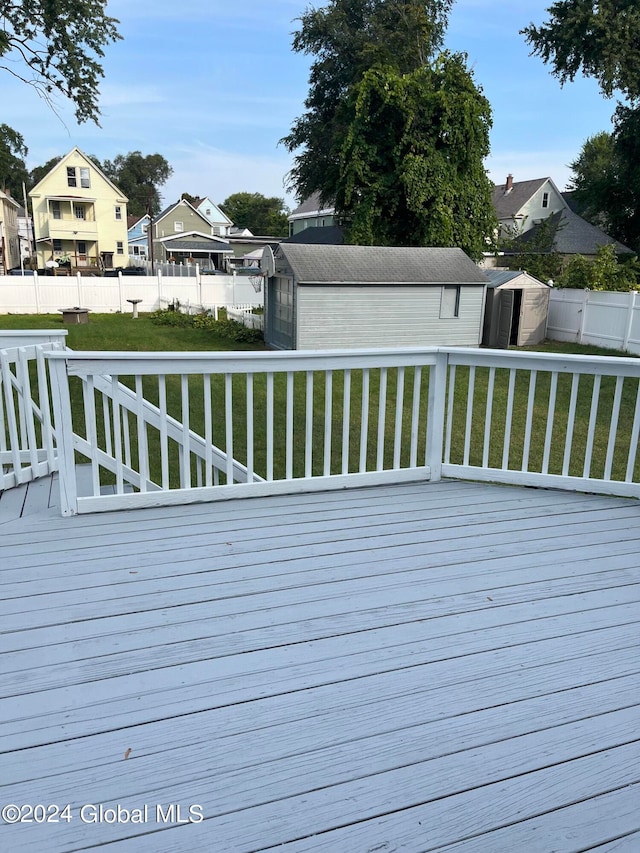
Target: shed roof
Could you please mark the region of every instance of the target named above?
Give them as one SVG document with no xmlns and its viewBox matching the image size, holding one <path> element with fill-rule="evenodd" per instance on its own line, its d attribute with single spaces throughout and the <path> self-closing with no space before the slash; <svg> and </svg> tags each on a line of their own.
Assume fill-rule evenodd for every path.
<svg viewBox="0 0 640 853">
<path fill-rule="evenodd" d="M 514 283 L 522 279 L 542 285 L 548 286 L 548 284 L 532 276 L 525 271 L 515 270 L 488 269 L 483 271 L 488 279 L 488 288 L 496 288 L 509 283 Z"/>
<path fill-rule="evenodd" d="M 483 273 L 469 257 L 459 248 L 413 248 L 313 245 L 281 243 L 277 253 L 283 256 L 290 265 L 299 284 L 309 283 L 326 284 L 467 284 L 486 285 L 487 280 Z"/>
</svg>

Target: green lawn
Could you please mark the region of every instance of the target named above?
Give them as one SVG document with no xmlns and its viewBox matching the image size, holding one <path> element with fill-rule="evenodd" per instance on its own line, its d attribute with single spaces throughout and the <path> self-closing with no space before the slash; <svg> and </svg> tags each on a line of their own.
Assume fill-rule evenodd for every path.
<svg viewBox="0 0 640 853">
<path fill-rule="evenodd" d="M 68 326 L 68 345 L 75 350 L 174 351 L 203 351 L 264 350 L 263 345 L 241 344 L 215 336 L 212 331 L 156 325 L 145 315 L 134 321 L 129 314 L 91 315 L 87 325 Z M 204 431 L 204 383 L 208 381 L 212 399 L 213 443 L 224 449 L 226 433 L 224 377 L 189 377 L 189 416 L 191 428 L 202 435 Z M 613 463 L 613 476 L 618 479 L 624 478 L 639 381 L 626 379 L 623 388 L 619 432 Z M 529 470 L 540 471 L 547 423 L 550 374 L 539 372 L 534 403 L 533 427 L 529 455 Z M 569 473 L 582 475 L 591 404 L 592 378 L 583 377 L 579 384 L 574 435 Z M 571 376 L 559 376 L 549 472 L 558 474 L 562 471 L 571 387 Z M 489 465 L 499 467 L 503 456 L 509 370 L 496 370 Z M 276 373 L 274 384 L 274 478 L 283 477 L 286 469 L 286 376 Z M 529 385 L 528 371 L 517 374 L 509 456 L 510 467 L 521 467 Z M 473 466 L 482 464 L 488 369 L 476 369 L 469 462 Z M 305 473 L 304 434 L 307 403 L 305 375 L 298 375 L 293 383 L 294 444 L 291 462 L 295 477 Z M 457 368 L 450 460 L 455 463 L 463 463 L 469 370 Z M 615 380 L 604 377 L 595 436 L 592 475 L 601 476 L 604 469 Z M 324 419 L 325 379 L 323 371 L 314 373 L 312 473 L 322 474 L 325 460 Z M 351 376 L 351 395 L 348 444 L 348 471 L 357 471 L 360 463 L 360 425 L 362 421 L 362 371 L 354 370 Z M 267 395 L 266 376 L 260 375 L 254 378 L 255 470 L 264 477 L 267 467 L 265 440 Z M 244 376 L 233 376 L 233 457 L 245 463 L 247 457 L 246 438 L 247 406 Z M 337 373 L 333 376 L 332 403 L 331 473 L 342 471 L 343 421 L 343 374 Z M 384 466 L 391 466 L 394 455 L 397 370 L 388 370 L 385 415 Z M 372 369 L 367 410 L 370 426 L 366 453 L 368 470 L 376 468 L 376 427 L 380 402 L 380 372 Z M 411 441 L 409 436 L 414 386 L 414 370 L 404 371 L 404 396 L 401 411 L 402 426 L 400 457 L 403 465 L 408 465 Z M 60 315 L 0 315 L 0 329 L 63 328 Z M 535 349 L 540 351 L 608 356 L 621 355 L 614 351 L 550 341 Z M 417 453 L 418 463 L 424 461 L 428 375 L 425 369 L 420 382 L 421 417 Z M 168 411 L 182 422 L 182 393 L 178 376 L 167 379 Z M 74 421 L 83 433 L 81 388 L 73 382 Z M 155 377 L 144 377 L 144 394 L 151 402 L 158 402 L 158 384 Z M 159 442 L 150 430 L 151 458 L 159 460 Z M 135 459 L 135 426 L 131 418 L 132 451 Z M 170 455 L 177 471 L 177 448 L 174 444 Z M 635 478 L 640 478 L 640 458 L 636 464 Z M 133 386 L 133 377 L 121 377 L 128 385 Z M 159 476 L 156 463 L 153 473 L 155 480 Z M 171 483 L 177 485 L 177 473 Z"/>
</svg>

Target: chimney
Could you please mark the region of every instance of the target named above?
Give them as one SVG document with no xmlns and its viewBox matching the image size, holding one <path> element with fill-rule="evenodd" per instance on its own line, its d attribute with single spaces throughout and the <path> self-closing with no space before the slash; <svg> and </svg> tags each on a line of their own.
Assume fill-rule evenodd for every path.
<svg viewBox="0 0 640 853">
<path fill-rule="evenodd" d="M 514 175 L 510 174 L 507 176 L 505 188 L 505 194 L 509 193 L 512 189 L 513 185 L 513 176 Z"/>
</svg>

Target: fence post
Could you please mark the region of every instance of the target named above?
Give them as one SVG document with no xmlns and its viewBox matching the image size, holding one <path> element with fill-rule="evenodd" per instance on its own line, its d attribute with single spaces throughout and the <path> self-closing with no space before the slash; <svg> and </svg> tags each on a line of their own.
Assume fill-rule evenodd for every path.
<svg viewBox="0 0 640 853">
<path fill-rule="evenodd" d="M 586 317 L 587 313 L 589 292 L 588 290 L 583 290 L 583 296 L 582 309 L 580 309 L 580 321 L 578 333 L 578 343 L 582 344 L 583 340 L 584 332 L 586 324 Z"/>
<path fill-rule="evenodd" d="M 637 291 L 630 291 L 628 295 L 629 296 L 627 308 L 627 320 L 625 333 L 622 350 L 627 351 L 632 329 L 633 322 L 636 303 Z"/>
<path fill-rule="evenodd" d="M 445 409 L 446 390 L 449 356 L 448 351 L 437 350 L 436 363 L 431 369 L 429 380 L 426 445 L 425 464 L 430 467 L 430 480 L 439 481 L 442 476 L 442 466 L 444 439 Z"/>
<path fill-rule="evenodd" d="M 75 470 L 73 428 L 66 359 L 60 358 L 48 358 L 50 368 L 51 386 L 53 401 L 55 430 L 58 462 L 61 513 L 64 517 L 77 514 L 77 488 Z"/>
<path fill-rule="evenodd" d="M 118 287 L 119 309 L 120 313 L 124 313 L 123 296 L 123 280 L 122 271 L 119 269 L 117 274 L 118 280 Z"/>
<path fill-rule="evenodd" d="M 40 304 L 39 283 L 38 274 L 37 270 L 33 270 L 34 295 L 35 299 L 36 313 L 40 315 Z"/>
<path fill-rule="evenodd" d="M 162 271 L 158 265 L 157 272 L 158 296 L 158 302 L 157 309 L 162 309 Z"/>
</svg>

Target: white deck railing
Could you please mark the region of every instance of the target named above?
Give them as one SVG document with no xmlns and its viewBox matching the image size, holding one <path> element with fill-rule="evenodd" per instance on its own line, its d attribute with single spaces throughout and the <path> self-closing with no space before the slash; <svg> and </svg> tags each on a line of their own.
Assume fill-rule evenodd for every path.
<svg viewBox="0 0 640 853">
<path fill-rule="evenodd" d="M 444 476 L 573 489 L 640 497 L 640 461 L 636 456 L 640 427 L 640 360 L 453 348 L 430 348 L 417 350 L 272 353 L 50 353 L 60 463 L 61 503 L 64 513 L 158 505 L 422 479 L 437 480 Z M 74 453 L 91 462 L 93 494 L 78 497 L 75 481 Z M 115 482 L 115 494 L 101 494 L 103 485 Z"/>
<path fill-rule="evenodd" d="M 429 415 L 439 405 L 434 395 L 437 384 L 431 373 L 437 362 L 437 351 L 418 350 L 397 352 L 283 353 L 82 353 L 68 352 L 50 355 L 57 423 L 60 429 L 60 476 L 63 512 L 68 513 L 132 506 L 144 506 L 299 490 L 304 491 L 393 480 L 422 479 L 429 476 L 428 447 L 437 445 L 437 436 L 427 442 L 427 432 L 443 420 Z M 91 496 L 77 496 L 73 455 L 77 450 L 92 464 L 93 492 Z M 115 475 L 115 495 L 100 494 L 106 476 Z M 199 422 L 200 434 L 191 428 Z"/>
<path fill-rule="evenodd" d="M 45 331 L 35 330 L 31 332 L 19 331 L 14 332 L 6 331 L 0 332 L 0 490 L 11 488 L 57 470 L 57 456 L 50 401 L 45 352 L 63 349 L 66 331 Z"/>
</svg>

